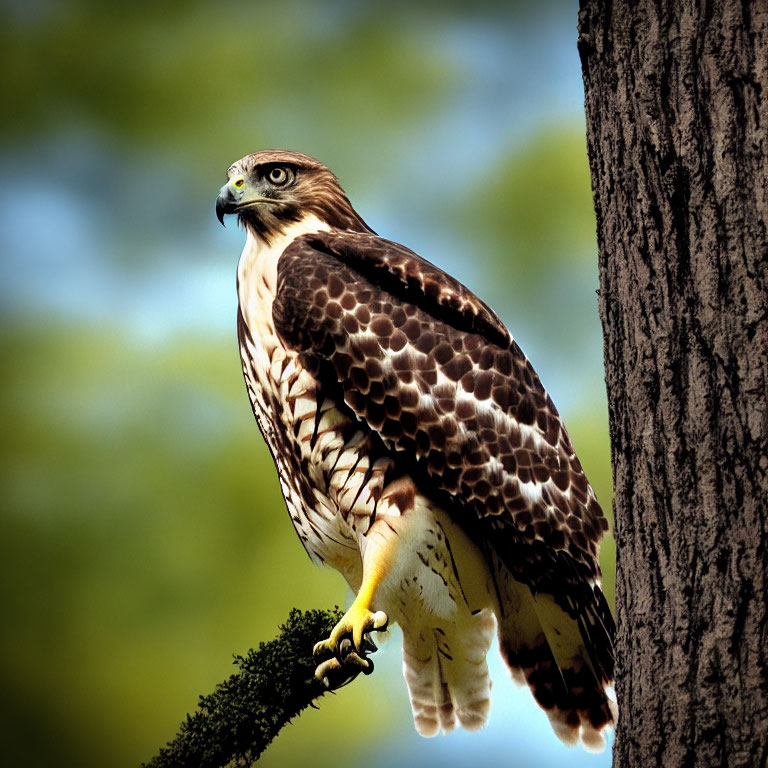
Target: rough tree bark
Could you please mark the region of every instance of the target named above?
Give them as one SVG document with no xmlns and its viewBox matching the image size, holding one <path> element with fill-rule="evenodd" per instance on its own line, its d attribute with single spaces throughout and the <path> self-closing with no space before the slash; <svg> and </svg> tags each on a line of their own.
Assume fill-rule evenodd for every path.
<svg viewBox="0 0 768 768">
<path fill-rule="evenodd" d="M 768 0 L 635 0 L 581 0 L 579 45 L 585 88 L 588 145 L 598 229 L 601 314 L 611 430 L 617 546 L 618 698 L 621 711 L 614 752 L 614 766 L 750 766 L 768 765 L 768 408 Z"/>
</svg>

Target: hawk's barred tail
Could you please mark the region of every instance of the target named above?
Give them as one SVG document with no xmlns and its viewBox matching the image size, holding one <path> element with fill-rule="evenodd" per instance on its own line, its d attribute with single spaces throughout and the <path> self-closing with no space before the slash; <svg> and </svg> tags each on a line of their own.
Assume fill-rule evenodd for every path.
<svg viewBox="0 0 768 768">
<path fill-rule="evenodd" d="M 486 656 L 493 639 L 496 624 L 490 611 L 484 610 L 475 615 L 458 616 L 459 626 L 446 624 L 444 628 L 403 628 L 403 668 L 411 702 L 416 730 L 423 736 L 429 737 L 451 731 L 458 725 L 468 730 L 479 730 L 486 724 L 490 709 L 491 682 L 486 661 Z"/>
<path fill-rule="evenodd" d="M 604 626 L 601 616 L 608 608 L 597 585 L 588 604 L 575 606 L 578 612 L 576 619 L 561 608 L 550 596 L 540 593 L 534 597 L 526 586 L 510 578 L 500 580 L 505 612 L 499 623 L 499 640 L 501 652 L 516 682 L 527 684 L 538 704 L 546 711 L 556 735 L 567 745 L 577 745 L 580 739 L 584 747 L 591 751 L 601 751 L 605 746 L 604 729 L 615 724 L 617 711 L 610 687 L 613 673 L 612 620 L 609 613 L 610 626 Z"/>
</svg>

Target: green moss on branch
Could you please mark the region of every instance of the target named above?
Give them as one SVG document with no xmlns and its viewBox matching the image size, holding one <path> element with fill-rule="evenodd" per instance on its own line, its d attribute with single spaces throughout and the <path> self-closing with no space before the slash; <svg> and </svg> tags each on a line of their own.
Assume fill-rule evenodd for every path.
<svg viewBox="0 0 768 768">
<path fill-rule="evenodd" d="M 245 657 L 235 656 L 239 671 L 217 687 L 212 694 L 200 697 L 199 708 L 182 723 L 178 735 L 144 768 L 221 768 L 225 766 L 251 766 L 285 725 L 327 690 L 313 677 L 316 664 L 312 656 L 313 645 L 318 639 L 327 637 L 342 615 L 337 608 L 333 611 L 292 611 L 277 637 L 248 652 Z"/>
</svg>

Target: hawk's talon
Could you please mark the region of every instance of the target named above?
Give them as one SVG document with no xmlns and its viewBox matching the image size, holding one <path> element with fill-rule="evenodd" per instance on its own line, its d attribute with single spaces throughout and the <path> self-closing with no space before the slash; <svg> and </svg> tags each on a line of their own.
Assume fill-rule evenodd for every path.
<svg viewBox="0 0 768 768">
<path fill-rule="evenodd" d="M 367 675 L 373 671 L 373 663 L 366 654 L 377 651 L 377 647 L 370 636 L 373 631 L 384 631 L 388 623 L 388 616 L 382 611 L 373 612 L 354 604 L 333 629 L 329 638 L 314 645 L 313 654 L 318 663 L 314 677 L 323 683 L 325 687 L 332 690 L 346 684 L 352 680 L 361 672 Z"/>
<path fill-rule="evenodd" d="M 373 671 L 374 666 L 372 660 L 363 658 L 354 651 L 350 651 L 344 660 L 340 660 L 335 656 L 319 664 L 315 672 L 315 678 L 329 691 L 335 690 L 347 684 L 353 680 L 361 673 L 368 675 Z"/>
<path fill-rule="evenodd" d="M 364 654 L 378 651 L 378 647 L 371 637 L 369 633 L 365 633 L 363 637 L 361 650 Z"/>
<path fill-rule="evenodd" d="M 387 614 L 382 611 L 378 611 L 373 614 L 373 629 L 377 631 L 386 631 L 389 621 Z"/>
<path fill-rule="evenodd" d="M 313 655 L 318 658 L 327 658 L 329 654 L 341 659 L 342 655 L 347 652 L 348 645 L 343 641 L 348 641 L 358 653 L 364 652 L 364 638 L 374 631 L 385 631 L 388 624 L 388 616 L 382 611 L 372 612 L 364 608 L 357 607 L 353 605 L 332 630 L 330 637 L 326 640 L 316 643 L 313 649 Z M 372 642 L 369 636 L 367 642 Z"/>
<path fill-rule="evenodd" d="M 338 655 L 339 659 L 343 661 L 349 656 L 353 649 L 352 641 L 347 637 L 343 637 L 339 644 L 338 651 Z"/>
<path fill-rule="evenodd" d="M 313 648 L 313 655 L 316 660 L 320 661 L 324 661 L 330 658 L 335 658 L 335 654 L 329 640 L 321 641 L 315 644 Z"/>
</svg>

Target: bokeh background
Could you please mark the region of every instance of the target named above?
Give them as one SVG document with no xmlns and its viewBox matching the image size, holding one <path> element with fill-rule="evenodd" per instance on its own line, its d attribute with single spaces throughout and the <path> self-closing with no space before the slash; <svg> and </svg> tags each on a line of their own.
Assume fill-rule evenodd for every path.
<svg viewBox="0 0 768 768">
<path fill-rule="evenodd" d="M 604 506 L 610 509 L 610 469 L 598 318 L 595 234 L 584 135 L 583 97 L 576 43 L 577 2 L 249 2 L 54 0 L 0 2 L 0 169 L 1 428 L 0 647 L 2 758 L 6 766 L 137 766 L 169 738 L 198 697 L 232 672 L 231 656 L 272 637 L 291 607 L 328 607 L 348 599 L 340 576 L 313 568 L 299 545 L 283 507 L 271 462 L 249 411 L 236 349 L 234 271 L 244 234 L 216 222 L 212 205 L 229 163 L 255 149 L 286 146 L 318 156 L 338 174 L 355 205 L 375 230 L 410 247 L 458 276 L 496 308 L 533 361 L 568 423 L 576 447 Z M 423 741 L 413 731 L 395 633 L 377 655 L 377 673 L 328 698 L 285 730 L 260 763 L 266 766 L 468 766 L 609 766 L 610 752 L 594 756 L 561 746 L 526 690 L 515 688 L 494 654 L 495 697 L 488 729 Z M 612 599 L 614 556 L 612 541 L 603 546 L 607 590 Z"/>
</svg>

